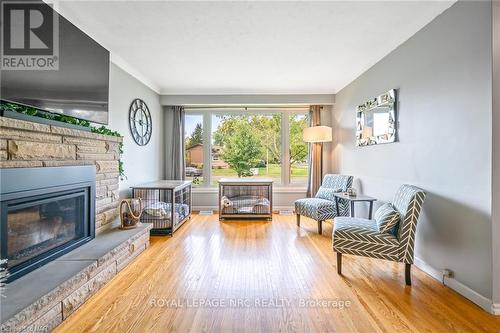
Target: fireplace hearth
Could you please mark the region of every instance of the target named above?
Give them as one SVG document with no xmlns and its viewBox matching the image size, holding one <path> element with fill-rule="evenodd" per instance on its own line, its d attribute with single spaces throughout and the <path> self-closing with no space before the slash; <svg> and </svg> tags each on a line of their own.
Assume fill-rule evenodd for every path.
<svg viewBox="0 0 500 333">
<path fill-rule="evenodd" d="M 0 169 L 1 180 L 0 191 L 0 232 L 0 254 L 2 259 L 7 259 L 7 265 L 10 275 L 8 283 L 72 250 L 94 238 L 95 232 L 95 166 L 66 166 L 59 167 Z"/>
</svg>

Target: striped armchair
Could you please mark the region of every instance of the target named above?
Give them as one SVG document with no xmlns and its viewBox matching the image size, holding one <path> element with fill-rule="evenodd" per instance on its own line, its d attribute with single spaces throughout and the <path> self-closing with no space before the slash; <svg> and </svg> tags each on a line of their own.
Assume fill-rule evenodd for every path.
<svg viewBox="0 0 500 333">
<path fill-rule="evenodd" d="M 339 217 L 334 219 L 334 227 L 332 240 L 333 250 L 337 252 L 337 272 L 341 275 L 342 254 L 349 254 L 383 259 L 405 263 L 405 279 L 407 285 L 411 285 L 411 266 L 414 261 L 414 247 L 416 228 L 418 220 L 425 197 L 425 192 L 419 188 L 411 185 L 402 185 L 396 194 L 392 203 L 393 208 L 399 213 L 399 223 L 389 232 L 380 232 L 377 222 L 378 221 L 358 218 Z"/>
<path fill-rule="evenodd" d="M 322 234 L 322 223 L 324 220 L 336 218 L 337 213 L 334 194 L 332 193 L 345 191 L 352 186 L 353 177 L 351 176 L 332 174 L 328 174 L 324 176 L 322 185 L 316 194 L 314 198 L 306 198 L 295 201 L 295 211 L 297 218 L 297 226 L 300 226 L 300 215 L 310 217 L 318 222 L 318 233 Z M 340 216 L 348 216 L 349 212 L 349 204 L 344 200 L 339 200 L 339 208 Z"/>
</svg>

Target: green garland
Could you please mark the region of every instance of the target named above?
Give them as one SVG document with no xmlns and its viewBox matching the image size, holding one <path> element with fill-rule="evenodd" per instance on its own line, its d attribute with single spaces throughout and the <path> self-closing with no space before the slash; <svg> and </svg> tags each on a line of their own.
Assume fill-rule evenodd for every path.
<svg viewBox="0 0 500 333">
<path fill-rule="evenodd" d="M 123 137 L 119 132 L 111 130 L 104 126 L 98 127 L 91 126 L 89 121 L 76 118 L 69 116 L 47 112 L 31 107 L 4 101 L 0 101 L 0 111 L 12 111 L 27 115 L 61 122 L 75 125 L 90 128 L 91 132 L 110 136 Z M 121 158 L 124 150 L 123 142 L 119 142 L 119 175 L 121 180 L 126 178 L 124 171 L 124 164 Z"/>
<path fill-rule="evenodd" d="M 67 123 L 84 127 L 92 127 L 89 121 L 76 118 L 64 115 L 42 111 L 35 108 L 21 105 L 14 103 L 9 102 L 1 101 L 0 108 L 3 111 L 9 110 L 10 111 L 14 111 L 23 114 L 61 122 Z"/>
<path fill-rule="evenodd" d="M 111 136 L 119 137 L 123 136 L 117 131 L 115 131 L 111 130 L 104 126 L 99 127 L 95 127 L 91 126 L 91 132 Z M 122 155 L 124 151 L 124 147 L 123 142 L 120 142 L 118 148 L 120 157 L 118 163 L 119 161 L 119 171 L 120 179 L 122 180 L 127 178 L 124 173 L 124 164 L 121 158 Z"/>
</svg>

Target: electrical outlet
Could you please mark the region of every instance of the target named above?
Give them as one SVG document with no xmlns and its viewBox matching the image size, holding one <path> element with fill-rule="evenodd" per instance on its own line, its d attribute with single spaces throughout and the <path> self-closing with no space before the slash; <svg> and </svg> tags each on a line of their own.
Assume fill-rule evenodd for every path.
<svg viewBox="0 0 500 333">
<path fill-rule="evenodd" d="M 447 269 L 443 269 L 442 272 L 442 283 L 445 284 L 445 278 L 452 278 L 453 276 L 453 272 L 451 270 Z"/>
<path fill-rule="evenodd" d="M 451 278 L 453 275 L 452 271 L 448 269 L 443 269 L 442 273 L 444 277 L 449 278 Z"/>
</svg>

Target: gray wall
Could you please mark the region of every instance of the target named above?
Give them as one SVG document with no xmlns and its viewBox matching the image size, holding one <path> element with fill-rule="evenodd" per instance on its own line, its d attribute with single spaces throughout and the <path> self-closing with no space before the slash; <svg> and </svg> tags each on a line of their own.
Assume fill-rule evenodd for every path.
<svg viewBox="0 0 500 333">
<path fill-rule="evenodd" d="M 499 305 L 498 309 L 500 312 L 500 2 L 496 1 L 493 4 L 493 93 L 493 173 L 492 192 L 493 196 L 492 205 L 492 216 L 493 214 L 492 225 L 493 259 L 493 302 Z"/>
<path fill-rule="evenodd" d="M 337 142 L 332 152 L 334 170 L 355 176 L 355 184 L 362 192 L 376 197 L 383 201 L 390 201 L 397 188 L 404 183 L 416 184 L 426 190 L 428 194 L 417 232 L 416 256 L 436 269 L 448 268 L 454 272 L 456 280 L 488 298 L 492 298 L 491 204 L 492 122 L 491 61 L 491 2 L 458 2 L 382 60 L 337 94 L 333 123 Z M 355 113 L 357 105 L 392 88 L 399 89 L 400 143 L 360 148 L 355 146 Z"/>
<path fill-rule="evenodd" d="M 109 128 L 120 132 L 124 137 L 124 153 L 122 157 L 124 162 L 125 173 L 128 178 L 120 182 L 120 196 L 124 197 L 129 195 L 129 186 L 163 178 L 164 151 L 163 146 L 163 113 L 159 101 L 159 95 L 123 70 L 111 62 L 110 71 L 110 105 Z M 146 103 L 151 113 L 153 125 L 153 130 L 150 142 L 145 146 L 138 146 L 133 139 L 130 133 L 128 121 L 129 106 L 134 98 L 142 98 Z"/>
</svg>

